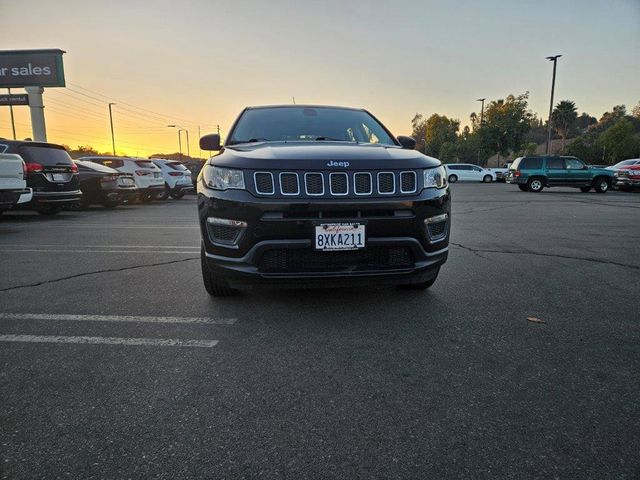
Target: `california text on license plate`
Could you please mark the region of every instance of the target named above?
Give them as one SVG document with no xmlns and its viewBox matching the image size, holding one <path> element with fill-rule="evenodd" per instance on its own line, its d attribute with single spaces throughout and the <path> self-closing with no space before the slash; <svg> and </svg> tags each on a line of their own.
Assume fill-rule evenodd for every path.
<svg viewBox="0 0 640 480">
<path fill-rule="evenodd" d="M 315 249 L 324 251 L 347 250 L 353 250 L 360 249 L 365 247 L 365 225 L 360 223 L 331 223 L 329 224 L 323 224 L 315 226 Z"/>
</svg>

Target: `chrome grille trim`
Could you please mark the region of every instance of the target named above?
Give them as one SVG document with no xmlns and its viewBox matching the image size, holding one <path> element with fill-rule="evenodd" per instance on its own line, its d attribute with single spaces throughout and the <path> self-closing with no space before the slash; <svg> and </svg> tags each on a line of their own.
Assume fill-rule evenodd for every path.
<svg viewBox="0 0 640 480">
<path fill-rule="evenodd" d="M 265 171 L 258 171 L 254 172 L 254 185 L 256 192 L 257 193 L 261 195 L 274 195 L 275 193 L 275 188 L 273 175 L 271 172 Z M 270 192 L 260 191 L 258 187 L 257 175 L 266 174 L 270 176 L 271 180 L 271 190 Z"/>
<path fill-rule="evenodd" d="M 329 187 L 331 195 L 338 196 L 345 196 L 349 194 L 349 181 L 348 174 L 344 172 L 331 172 L 329 175 Z M 343 193 L 335 193 L 333 190 L 333 183 L 332 178 L 335 176 L 344 176 L 345 181 L 345 185 L 346 191 Z"/>
<path fill-rule="evenodd" d="M 300 195 L 300 183 L 298 174 L 295 172 L 281 172 L 279 175 L 279 181 L 280 191 L 283 195 L 292 196 L 296 195 L 294 196 Z M 285 193 L 283 189 L 283 183 L 282 179 L 283 175 L 293 175 L 295 176 L 297 189 L 295 193 Z"/>
<path fill-rule="evenodd" d="M 383 195 L 391 195 L 395 193 L 396 187 L 396 181 L 394 172 L 390 172 L 386 171 L 388 172 L 378 172 L 377 177 L 377 190 L 378 194 Z M 393 186 L 392 190 L 388 192 L 384 192 L 380 191 L 380 176 L 382 175 L 391 175 L 391 176 L 393 180 Z"/>
<path fill-rule="evenodd" d="M 306 195 L 311 196 L 320 196 L 324 195 L 325 191 L 324 182 L 324 175 L 320 172 L 307 172 L 304 174 L 305 186 L 305 191 Z M 320 193 L 309 193 L 308 188 L 308 182 L 307 177 L 310 175 L 316 175 L 320 176 L 321 180 L 322 190 Z"/>
<path fill-rule="evenodd" d="M 416 193 L 417 189 L 417 176 L 415 171 L 403 171 L 401 172 L 400 173 L 400 192 L 404 194 Z M 413 182 L 414 188 L 411 190 L 404 190 L 403 187 L 403 176 L 408 174 L 413 176 Z"/>
<path fill-rule="evenodd" d="M 373 177 L 371 173 L 369 172 L 355 172 L 353 175 L 354 187 L 353 192 L 354 190 L 355 195 L 372 195 L 373 193 Z M 357 185 L 357 179 L 359 175 L 365 175 L 369 177 L 369 191 L 367 192 L 358 192 Z"/>
</svg>

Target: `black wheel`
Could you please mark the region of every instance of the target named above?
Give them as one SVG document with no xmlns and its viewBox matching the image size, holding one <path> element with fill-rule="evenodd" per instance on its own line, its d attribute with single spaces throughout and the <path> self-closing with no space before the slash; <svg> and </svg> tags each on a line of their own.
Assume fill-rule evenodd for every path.
<svg viewBox="0 0 640 480">
<path fill-rule="evenodd" d="M 156 194 L 141 194 L 140 197 L 140 201 L 144 203 L 148 203 L 152 201 L 154 199 L 155 195 Z"/>
<path fill-rule="evenodd" d="M 164 191 L 156 196 L 156 199 L 159 200 L 166 200 L 168 199 L 170 195 L 170 191 L 169 187 L 165 184 Z"/>
<path fill-rule="evenodd" d="M 528 187 L 526 185 L 518 184 L 518 187 L 520 190 L 525 192 L 528 191 Z"/>
<path fill-rule="evenodd" d="M 535 192 L 535 193 L 539 192 L 543 190 L 544 186 L 542 179 L 538 177 L 534 177 L 534 178 L 529 179 L 527 183 L 527 187 L 528 191 Z"/>
<path fill-rule="evenodd" d="M 492 182 L 492 176 L 490 175 L 485 175 L 483 178 L 483 182 L 485 183 L 489 183 Z"/>
<path fill-rule="evenodd" d="M 236 291 L 232 289 L 225 283 L 216 280 L 213 274 L 208 267 L 204 250 L 204 246 L 201 246 L 201 267 L 204 286 L 208 294 L 215 297 L 225 297 L 233 295 Z"/>
<path fill-rule="evenodd" d="M 431 287 L 435 282 L 439 273 L 439 267 L 434 277 L 428 281 L 417 283 L 402 285 L 402 289 L 403 288 L 410 290 L 425 290 Z"/>
<path fill-rule="evenodd" d="M 458 181 L 458 177 L 454 174 L 451 174 L 448 179 L 449 183 L 456 183 Z"/>
<path fill-rule="evenodd" d="M 584 193 L 586 193 L 590 191 L 591 189 L 591 187 L 580 187 L 580 191 Z"/>
<path fill-rule="evenodd" d="M 47 216 L 51 216 L 56 214 L 60 211 L 60 207 L 48 206 L 46 207 L 42 207 L 37 210 L 37 212 L 41 215 Z"/>
<path fill-rule="evenodd" d="M 173 193 L 172 192 L 171 197 L 175 199 L 179 199 L 183 198 L 185 194 L 184 193 L 183 191 L 178 191 L 180 192 Z"/>
<path fill-rule="evenodd" d="M 600 177 L 595 179 L 594 184 L 594 188 L 597 193 L 605 193 L 608 191 L 609 187 L 609 180 L 603 177 Z"/>
</svg>

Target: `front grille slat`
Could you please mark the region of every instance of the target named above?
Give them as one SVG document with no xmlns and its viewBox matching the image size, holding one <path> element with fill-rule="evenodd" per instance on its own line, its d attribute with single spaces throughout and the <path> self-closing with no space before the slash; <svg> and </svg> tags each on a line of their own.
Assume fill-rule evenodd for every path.
<svg viewBox="0 0 640 480">
<path fill-rule="evenodd" d="M 381 172 L 377 174 L 378 188 L 378 193 L 387 195 L 395 193 L 395 176 L 393 172 Z"/>
<path fill-rule="evenodd" d="M 256 171 L 253 175 L 255 193 L 261 195 L 297 196 L 304 197 L 348 197 L 402 195 L 408 195 L 417 193 L 420 186 L 418 172 L 413 170 L 405 171 L 394 171 L 371 172 L 363 171 L 286 171 L 278 172 Z"/>
<path fill-rule="evenodd" d="M 254 174 L 255 188 L 257 193 L 264 195 L 274 195 L 275 191 L 273 176 L 272 172 L 257 172 Z"/>
<path fill-rule="evenodd" d="M 322 173 L 314 173 L 308 172 L 304 174 L 306 191 L 307 195 L 318 196 L 324 194 L 324 178 Z"/>
</svg>

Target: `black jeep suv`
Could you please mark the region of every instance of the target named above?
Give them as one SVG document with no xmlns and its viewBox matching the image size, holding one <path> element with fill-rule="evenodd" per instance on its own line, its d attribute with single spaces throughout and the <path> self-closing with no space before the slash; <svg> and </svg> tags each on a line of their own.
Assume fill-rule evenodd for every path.
<svg viewBox="0 0 640 480">
<path fill-rule="evenodd" d="M 22 157 L 26 165 L 27 176 L 26 174 L 27 187 L 33 188 L 33 197 L 31 202 L 20 205 L 16 208 L 26 208 L 33 209 L 44 215 L 52 215 L 58 212 L 62 207 L 77 205 L 83 194 L 79 188 L 78 169 L 63 146 L 54 144 L 40 142 L 0 140 L 0 152 L 17 154 Z"/>
<path fill-rule="evenodd" d="M 198 205 L 202 239 L 202 274 L 207 293 L 217 296 L 231 295 L 235 286 L 250 283 L 295 286 L 328 286 L 386 284 L 402 284 L 421 289 L 431 287 L 447 258 L 450 226 L 450 195 L 445 172 L 439 161 L 414 151 L 415 141 L 408 137 L 395 137 L 366 110 L 336 107 L 290 105 L 246 108 L 236 120 L 224 145 L 220 145 L 219 134 L 206 135 L 200 139 L 201 149 L 220 152 L 208 161 L 197 178 Z"/>
</svg>

